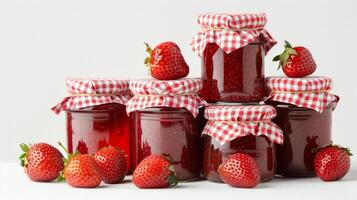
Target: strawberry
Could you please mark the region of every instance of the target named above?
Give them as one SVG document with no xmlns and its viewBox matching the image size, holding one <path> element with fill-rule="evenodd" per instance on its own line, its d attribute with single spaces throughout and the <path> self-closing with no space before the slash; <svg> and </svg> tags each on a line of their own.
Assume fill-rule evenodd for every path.
<svg viewBox="0 0 357 200">
<path fill-rule="evenodd" d="M 285 42 L 285 49 L 283 53 L 274 57 L 272 61 L 279 61 L 279 65 L 278 70 L 281 66 L 282 68 L 284 73 L 289 77 L 293 78 L 297 78 L 304 77 L 310 75 L 315 72 L 316 68 L 316 64 L 310 52 L 307 48 L 300 46 L 296 47 L 292 47 L 290 43 L 286 41 Z"/>
<path fill-rule="evenodd" d="M 114 147 L 108 146 L 110 147 L 105 147 L 101 149 L 95 153 L 94 158 L 98 165 L 101 171 L 102 175 L 102 179 L 105 183 L 109 183 L 110 184 L 122 182 L 126 174 L 126 167 L 127 165 L 125 155 L 123 151 L 116 147 Z"/>
<path fill-rule="evenodd" d="M 158 45 L 153 49 L 145 42 L 146 50 L 150 55 L 145 59 L 145 63 L 147 66 L 152 77 L 159 80 L 174 80 L 182 78 L 187 76 L 189 72 L 189 68 L 185 61 L 177 44 L 173 42 L 163 42 Z"/>
<path fill-rule="evenodd" d="M 100 169 L 93 156 L 86 154 L 81 154 L 77 151 L 71 155 L 66 148 L 59 142 L 58 144 L 62 147 L 67 154 L 67 158 L 63 160 L 65 165 L 63 172 L 59 178 L 60 181 L 64 180 L 73 187 L 82 188 L 94 188 L 100 185 L 102 176 Z"/>
<path fill-rule="evenodd" d="M 86 188 L 94 188 L 100 185 L 101 179 L 101 173 L 98 165 L 93 157 L 87 154 L 77 154 L 72 157 L 68 160 L 68 164 L 65 166 L 64 173 L 64 177 L 67 183 L 73 187 Z"/>
<path fill-rule="evenodd" d="M 60 173 L 64 169 L 63 157 L 59 150 L 52 146 L 48 144 L 44 143 L 39 143 L 29 146 L 22 143 L 19 147 L 25 152 L 20 156 L 21 164 L 25 169 L 25 172 L 32 181 L 43 182 L 49 182 L 59 177 Z"/>
<path fill-rule="evenodd" d="M 331 144 L 326 146 L 319 149 L 315 150 L 314 162 L 314 166 L 316 174 L 324 181 L 333 181 L 341 179 L 349 171 L 350 165 L 350 156 L 352 156 L 350 149 L 346 148 L 336 145 Z"/>
<path fill-rule="evenodd" d="M 228 157 L 228 159 L 223 162 L 218 169 L 219 174 L 221 179 L 226 183 L 234 187 L 251 188 L 257 186 L 260 181 L 260 171 L 256 162 L 252 157 L 246 154 L 240 153 L 236 153 Z"/>
<path fill-rule="evenodd" d="M 176 175 L 174 171 L 174 168 L 172 164 L 172 160 L 168 157 L 159 155 L 150 155 L 141 161 L 134 171 L 132 180 L 135 185 L 140 188 L 165 188 L 177 185 L 178 180 Z"/>
</svg>

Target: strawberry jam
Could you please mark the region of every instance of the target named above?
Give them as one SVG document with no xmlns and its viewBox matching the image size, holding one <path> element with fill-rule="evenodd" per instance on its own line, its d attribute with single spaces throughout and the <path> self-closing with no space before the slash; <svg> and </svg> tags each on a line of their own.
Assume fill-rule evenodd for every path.
<svg viewBox="0 0 357 200">
<path fill-rule="evenodd" d="M 329 144 L 331 141 L 331 131 L 332 115 L 333 105 L 329 106 L 326 110 L 321 113 L 311 109 L 299 107 L 289 104 L 273 102 L 274 103 L 268 102 L 274 105 L 277 111 L 277 117 L 272 120 L 274 122 L 284 131 L 284 141 L 283 145 L 277 145 L 277 174 L 284 177 L 307 177 L 316 176 L 313 165 L 313 157 L 314 159 L 313 149 Z"/>
<path fill-rule="evenodd" d="M 201 151 L 202 145 L 200 133 L 204 126 L 205 122 L 202 111 L 195 119 L 189 111 L 183 108 L 173 108 L 159 107 L 157 108 L 148 108 L 141 110 L 135 111 L 130 114 L 131 120 L 130 119 L 131 131 L 132 164 L 136 167 L 142 159 L 152 154 L 156 154 L 160 155 L 165 154 L 171 157 L 173 160 L 175 171 L 180 181 L 184 181 L 193 180 L 199 178 L 201 170 Z"/>
<path fill-rule="evenodd" d="M 128 169 L 129 169 L 130 157 L 129 134 L 129 118 L 126 113 L 124 105 L 118 104 L 105 104 L 101 105 L 88 107 L 77 110 L 66 110 L 67 134 L 68 149 L 70 153 L 77 151 L 83 154 L 93 154 L 98 150 L 106 146 L 115 146 L 125 151 L 127 157 Z"/>
<path fill-rule="evenodd" d="M 265 88 L 264 63 L 265 51 L 265 43 L 259 41 L 247 45 L 227 54 L 214 43 L 207 44 L 202 57 L 202 69 L 203 89 L 201 90 L 201 94 L 204 99 L 210 102 L 257 102 L 262 100 L 266 93 Z"/>
<path fill-rule="evenodd" d="M 237 138 L 233 140 L 222 145 L 210 136 L 204 134 L 203 161 L 203 175 L 210 181 L 218 182 L 222 182 L 217 171 L 221 163 L 228 158 L 229 155 L 239 152 L 245 153 L 249 155 L 254 158 L 258 165 L 260 170 L 261 176 L 261 182 L 264 182 L 272 180 L 275 174 L 275 144 L 269 141 L 269 139 L 264 136 L 258 136 L 249 135 L 242 137 Z"/>
</svg>

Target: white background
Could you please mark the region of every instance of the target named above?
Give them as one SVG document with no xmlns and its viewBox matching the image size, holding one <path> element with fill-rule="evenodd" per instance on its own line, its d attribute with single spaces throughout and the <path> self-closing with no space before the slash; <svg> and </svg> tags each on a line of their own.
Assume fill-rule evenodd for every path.
<svg viewBox="0 0 357 200">
<path fill-rule="evenodd" d="M 200 12 L 258 12 L 263 11 L 267 13 L 269 22 L 267 28 L 280 43 L 272 49 L 266 59 L 266 75 L 282 75 L 280 71 L 276 72 L 276 65 L 271 62 L 272 57 L 282 50 L 282 41 L 287 38 L 292 44 L 307 46 L 313 54 L 318 65 L 316 75 L 324 75 L 332 77 L 335 83 L 333 91 L 341 97 L 340 103 L 334 113 L 333 128 L 333 137 L 336 142 L 348 146 L 357 151 L 356 114 L 356 102 L 357 96 L 356 81 L 357 11 L 356 1 L 297 0 L 293 1 L 224 0 L 166 1 L 162 0 L 138 1 L 110 0 L 0 0 L 0 137 L 0 161 L 16 161 L 19 152 L 18 144 L 22 142 L 48 142 L 53 144 L 57 141 L 65 141 L 65 124 L 63 115 L 57 116 L 50 111 L 51 107 L 61 100 L 65 93 L 63 79 L 68 76 L 83 77 L 114 77 L 133 78 L 146 77 L 147 73 L 143 62 L 145 55 L 144 41 L 154 45 L 162 41 L 171 40 L 178 43 L 191 69 L 190 77 L 200 77 L 200 60 L 191 50 L 189 44 L 192 36 L 200 29 L 195 20 Z"/>
</svg>

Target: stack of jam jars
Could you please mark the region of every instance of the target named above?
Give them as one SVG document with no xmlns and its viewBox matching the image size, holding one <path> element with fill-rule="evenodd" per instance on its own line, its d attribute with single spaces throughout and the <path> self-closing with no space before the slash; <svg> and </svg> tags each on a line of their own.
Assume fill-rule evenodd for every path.
<svg viewBox="0 0 357 200">
<path fill-rule="evenodd" d="M 67 138 L 67 146 L 70 153 L 77 151 L 84 154 L 93 154 L 102 147 L 110 145 L 118 147 L 125 151 L 128 163 L 128 170 L 130 166 L 129 119 L 126 113 L 125 103 L 133 96 L 129 89 L 129 81 L 120 79 L 80 79 L 70 78 L 65 81 L 68 96 L 51 109 L 58 115 L 62 110 L 66 112 Z"/>
<path fill-rule="evenodd" d="M 271 180 L 275 174 L 275 143 L 281 144 L 283 140 L 282 130 L 270 120 L 276 116 L 276 111 L 273 106 L 259 104 L 267 95 L 265 84 L 264 65 L 265 54 L 277 43 L 264 28 L 267 22 L 265 13 L 255 14 L 223 14 L 207 13 L 199 16 L 198 22 L 202 30 L 195 35 L 191 43 L 192 49 L 202 58 L 202 72 L 203 88 L 200 95 L 212 105 L 205 108 L 205 116 L 208 121 L 203 131 L 204 145 L 203 174 L 210 181 L 221 181 L 217 173 L 218 166 L 231 154 L 242 152 L 251 155 L 257 162 L 260 168 L 262 181 Z"/>
<path fill-rule="evenodd" d="M 200 177 L 202 152 L 201 132 L 205 124 L 203 113 L 199 108 L 207 104 L 198 94 L 202 87 L 202 81 L 199 79 L 185 79 L 162 81 L 151 79 L 130 81 L 130 88 L 135 96 L 127 102 L 127 111 L 130 115 L 131 143 L 131 154 L 133 167 L 136 167 L 142 159 L 152 154 L 160 155 L 164 154 L 168 156 L 173 160 L 176 173 L 180 181 L 185 181 L 194 180 Z"/>
<path fill-rule="evenodd" d="M 309 177 L 316 176 L 313 165 L 313 150 L 331 143 L 331 136 L 332 112 L 336 106 L 339 98 L 329 93 L 332 88 L 332 79 L 325 77 L 287 78 L 288 77 L 271 77 L 267 79 L 267 85 L 270 90 L 270 94 L 267 99 L 267 103 L 273 105 L 277 111 L 277 116 L 273 121 L 284 131 L 284 144 L 277 146 L 277 175 L 284 177 Z"/>
</svg>

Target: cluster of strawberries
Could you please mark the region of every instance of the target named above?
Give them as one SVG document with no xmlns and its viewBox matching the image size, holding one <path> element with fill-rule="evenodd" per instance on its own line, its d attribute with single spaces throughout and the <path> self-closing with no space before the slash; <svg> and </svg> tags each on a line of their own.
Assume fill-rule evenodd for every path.
<svg viewBox="0 0 357 200">
<path fill-rule="evenodd" d="M 99 186 L 102 181 L 108 184 L 114 184 L 121 183 L 124 179 L 128 170 L 124 151 L 112 146 L 104 147 L 98 151 L 93 155 L 76 153 L 70 154 L 64 146 L 60 143 L 59 144 L 67 154 L 66 159 L 57 148 L 45 143 L 38 143 L 33 145 L 20 144 L 20 148 L 25 152 L 20 156 L 21 164 L 24 168 L 25 172 L 32 181 L 41 182 L 49 182 L 54 180 L 61 181 L 65 181 L 73 187 L 82 188 L 94 188 Z M 173 168 L 172 161 L 168 156 L 162 155 L 151 155 L 146 158 L 138 165 L 133 173 L 132 181 L 138 188 L 162 188 L 176 185 L 178 181 Z"/>
<path fill-rule="evenodd" d="M 70 155 L 61 143 L 60 144 L 67 154 L 67 158 L 64 158 L 60 151 L 51 145 L 44 143 L 38 143 L 30 146 L 23 144 L 19 145 L 24 152 L 20 157 L 21 164 L 24 168 L 26 173 L 31 180 L 38 182 L 49 182 L 57 179 L 57 181 L 65 181 L 73 187 L 84 188 L 94 188 L 99 186 L 102 181 L 109 184 L 114 184 L 121 183 L 125 178 L 127 171 L 125 153 L 118 148 L 109 146 L 102 148 L 93 155 L 75 153 Z M 178 181 L 172 161 L 169 156 L 163 155 L 150 155 L 143 160 L 135 169 L 133 173 L 132 181 L 138 188 L 165 188 L 177 185 Z M 255 160 L 249 155 L 242 153 L 233 154 L 219 166 L 218 171 L 221 179 L 226 183 L 234 187 L 249 188 L 257 186 L 260 181 L 260 173 L 259 168 Z M 348 172 L 350 164 L 350 160 L 349 156 L 352 155 L 349 149 L 334 145 L 329 145 L 318 150 L 315 155 L 314 164 L 316 173 L 322 180 L 327 181 L 339 180 Z"/>
</svg>

